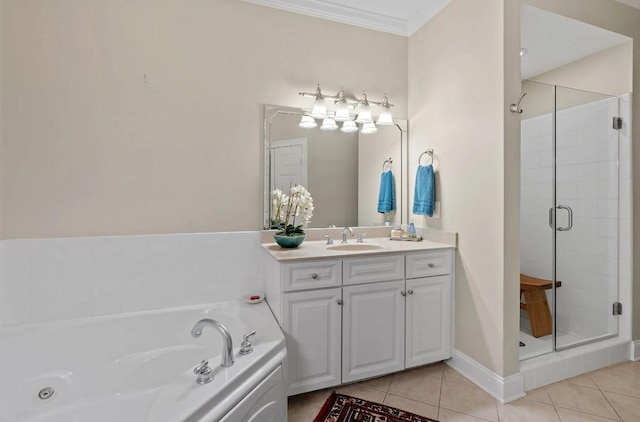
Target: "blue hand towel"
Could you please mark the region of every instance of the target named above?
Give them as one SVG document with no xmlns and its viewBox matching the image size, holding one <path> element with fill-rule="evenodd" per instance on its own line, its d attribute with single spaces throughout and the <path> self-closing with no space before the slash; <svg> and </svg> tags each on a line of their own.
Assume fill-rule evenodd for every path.
<svg viewBox="0 0 640 422">
<path fill-rule="evenodd" d="M 416 174 L 414 197 L 413 212 L 415 214 L 424 215 L 432 217 L 433 215 L 435 200 L 435 183 L 433 167 L 431 164 L 427 166 L 418 166 Z"/>
<path fill-rule="evenodd" d="M 378 213 L 388 213 L 396 209 L 395 194 L 395 187 L 394 178 L 391 170 L 382 173 L 380 186 L 378 206 Z"/>
</svg>

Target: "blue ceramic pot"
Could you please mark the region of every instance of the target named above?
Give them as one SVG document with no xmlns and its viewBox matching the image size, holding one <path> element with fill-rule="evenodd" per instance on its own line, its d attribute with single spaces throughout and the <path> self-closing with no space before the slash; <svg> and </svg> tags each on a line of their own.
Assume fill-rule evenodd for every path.
<svg viewBox="0 0 640 422">
<path fill-rule="evenodd" d="M 292 236 L 281 235 L 273 234 L 274 238 L 277 244 L 283 248 L 296 248 L 302 244 L 305 238 L 306 234 L 299 234 Z"/>
</svg>

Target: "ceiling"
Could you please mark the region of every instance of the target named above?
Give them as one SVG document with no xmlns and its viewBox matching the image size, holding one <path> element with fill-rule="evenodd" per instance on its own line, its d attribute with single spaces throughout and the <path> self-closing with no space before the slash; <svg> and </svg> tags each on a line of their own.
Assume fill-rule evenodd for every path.
<svg viewBox="0 0 640 422">
<path fill-rule="evenodd" d="M 521 45 L 529 51 L 522 59 L 522 77 L 527 78 L 544 72 L 630 40 L 630 38 L 587 24 L 528 6 L 523 6 Z M 409 36 L 451 2 L 451 0 L 271 0 L 244 0 L 244 1 L 367 28 L 405 36 Z M 640 9 L 640 0 L 615 0 L 630 6 Z"/>
<path fill-rule="evenodd" d="M 523 78 L 528 78 L 620 44 L 631 41 L 631 38 L 588 24 L 549 12 L 529 6 L 523 6 L 521 18 L 521 46 L 529 51 L 521 59 L 521 73 Z"/>
<path fill-rule="evenodd" d="M 332 1 L 326 0 L 243 0 L 248 2 L 313 16 L 381 31 L 407 36 L 419 28 L 452 1 L 450 0 L 337 0 Z"/>
</svg>

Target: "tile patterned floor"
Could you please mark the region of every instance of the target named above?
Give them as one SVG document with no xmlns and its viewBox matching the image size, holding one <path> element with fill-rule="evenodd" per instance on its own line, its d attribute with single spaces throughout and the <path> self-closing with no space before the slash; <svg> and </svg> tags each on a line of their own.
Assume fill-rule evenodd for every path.
<svg viewBox="0 0 640 422">
<path fill-rule="evenodd" d="M 640 421 L 640 362 L 625 362 L 528 392 L 525 398 L 503 405 L 444 363 L 439 363 L 337 388 L 337 392 L 373 401 L 379 402 L 444 422 L 523 422 L 532 421 L 539 422 L 552 421 L 556 422 L 613 421 L 633 422 Z M 288 411 L 289 422 L 312 422 L 333 388 L 290 397 Z"/>
</svg>

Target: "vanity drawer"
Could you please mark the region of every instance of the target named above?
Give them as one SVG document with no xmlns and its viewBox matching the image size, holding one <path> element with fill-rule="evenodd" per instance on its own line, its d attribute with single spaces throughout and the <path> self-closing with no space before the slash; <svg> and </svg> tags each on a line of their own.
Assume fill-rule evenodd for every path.
<svg viewBox="0 0 640 422">
<path fill-rule="evenodd" d="M 283 265 L 283 269 L 281 276 L 283 291 L 286 292 L 340 286 L 342 285 L 342 262 L 339 260 L 318 261 L 295 263 Z"/>
<path fill-rule="evenodd" d="M 398 280 L 404 278 L 404 256 L 400 255 L 398 256 L 384 256 L 353 259 L 345 259 L 343 265 L 343 285 L 350 285 L 381 281 Z"/>
<path fill-rule="evenodd" d="M 447 250 L 445 251 L 436 251 L 418 254 L 408 254 L 406 257 L 406 265 L 407 279 L 441 275 L 445 275 L 451 273 L 451 251 Z"/>
</svg>

